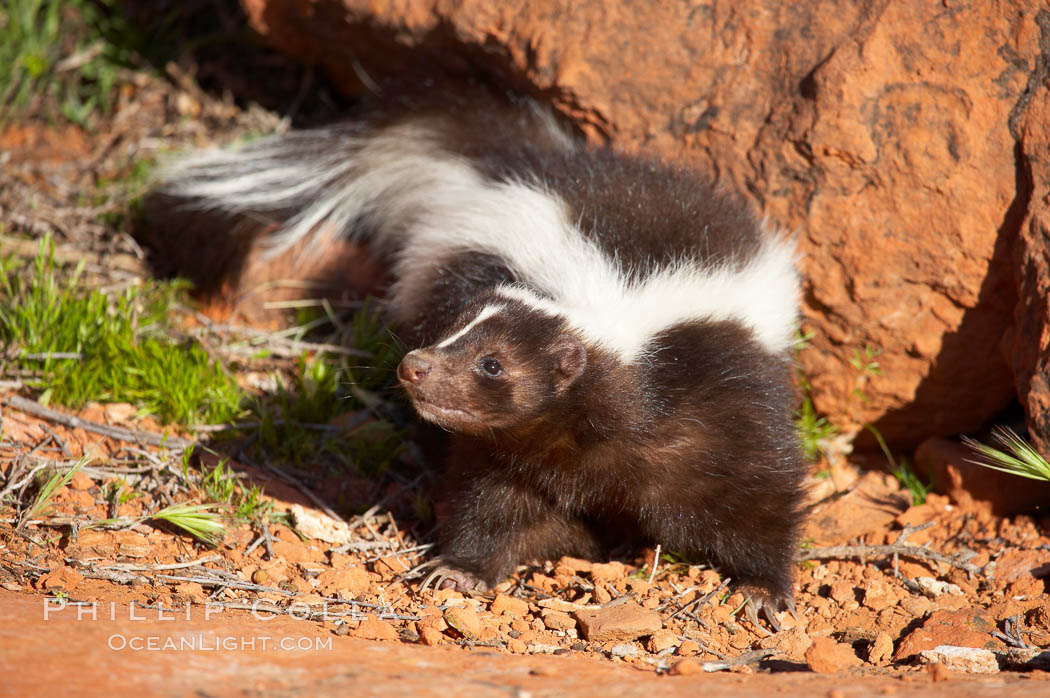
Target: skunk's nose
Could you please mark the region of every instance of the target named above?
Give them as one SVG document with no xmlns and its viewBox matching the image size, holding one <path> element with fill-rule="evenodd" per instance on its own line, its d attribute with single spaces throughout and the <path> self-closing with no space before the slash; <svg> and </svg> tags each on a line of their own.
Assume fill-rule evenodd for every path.
<svg viewBox="0 0 1050 698">
<path fill-rule="evenodd" d="M 407 354 L 400 363 L 397 370 L 397 375 L 402 383 L 417 385 L 421 384 L 427 377 L 432 369 L 431 363 L 417 352 L 414 351 Z"/>
</svg>

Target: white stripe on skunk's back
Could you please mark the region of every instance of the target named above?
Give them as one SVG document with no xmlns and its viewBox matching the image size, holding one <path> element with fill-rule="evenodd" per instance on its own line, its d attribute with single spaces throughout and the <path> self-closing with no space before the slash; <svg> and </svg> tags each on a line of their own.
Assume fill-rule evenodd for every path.
<svg viewBox="0 0 1050 698">
<path fill-rule="evenodd" d="M 637 283 L 631 284 L 618 277 L 610 284 L 608 276 L 564 269 L 567 274 L 574 274 L 552 296 L 565 299 L 561 302 L 550 301 L 519 285 L 502 287 L 501 294 L 553 314 L 562 315 L 588 339 L 613 351 L 625 362 L 637 360 L 654 335 L 672 326 L 694 320 L 737 321 L 751 329 L 759 343 L 769 352 L 778 353 L 792 346 L 797 328 L 798 277 L 794 264 L 794 248 L 787 242 L 769 239 L 758 254 L 741 268 L 702 268 L 692 265 L 682 265 L 657 272 Z"/>
<path fill-rule="evenodd" d="M 568 221 L 566 206 L 552 193 L 526 183 L 497 183 L 477 181 L 433 202 L 426 215 L 410 233 L 411 242 L 399 257 L 397 293 L 416 294 L 412 280 L 438 260 L 463 251 L 480 251 L 500 256 L 525 284 L 502 288 L 502 293 L 551 314 L 561 315 L 590 341 L 616 353 L 625 362 L 635 361 L 654 335 L 673 325 L 697 319 L 736 320 L 753 330 L 758 341 L 770 352 L 779 352 L 791 346 L 796 329 L 799 288 L 792 244 L 768 234 L 757 255 L 741 264 L 705 268 L 693 260 L 684 260 L 672 266 L 628 274 Z M 697 222 L 698 236 L 704 226 Z"/>
</svg>

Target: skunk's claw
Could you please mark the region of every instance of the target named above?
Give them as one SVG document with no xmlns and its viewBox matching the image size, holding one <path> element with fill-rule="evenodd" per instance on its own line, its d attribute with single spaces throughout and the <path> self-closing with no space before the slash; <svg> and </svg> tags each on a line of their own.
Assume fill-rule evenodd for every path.
<svg viewBox="0 0 1050 698">
<path fill-rule="evenodd" d="M 486 583 L 472 574 L 463 570 L 442 563 L 430 572 L 419 587 L 419 593 L 423 594 L 432 585 L 435 592 L 442 588 L 451 588 L 459 592 L 480 591 L 487 591 L 488 587 Z"/>
<path fill-rule="evenodd" d="M 780 610 L 787 610 L 797 622 L 798 616 L 793 598 L 772 599 L 761 591 L 751 590 L 745 604 L 745 613 L 748 619 L 760 633 L 768 636 L 772 634 L 763 625 L 759 619 L 759 611 L 765 617 L 770 627 L 777 633 L 781 632 L 783 628 L 777 619 L 775 614 Z"/>
</svg>

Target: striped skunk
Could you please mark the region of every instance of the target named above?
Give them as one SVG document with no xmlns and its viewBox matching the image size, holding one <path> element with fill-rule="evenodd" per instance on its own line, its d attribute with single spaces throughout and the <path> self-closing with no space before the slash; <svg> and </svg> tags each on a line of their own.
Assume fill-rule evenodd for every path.
<svg viewBox="0 0 1050 698">
<path fill-rule="evenodd" d="M 440 565 L 426 582 L 482 590 L 503 580 L 522 562 L 569 555 L 592 558 L 625 539 L 647 541 L 684 554 L 705 556 L 750 594 L 749 618 L 786 607 L 793 611 L 792 566 L 797 546 L 803 466 L 790 416 L 794 395 L 789 375 L 799 291 L 792 244 L 763 228 L 746 206 L 693 172 L 655 160 L 588 146 L 530 100 L 486 94 L 434 104 L 401 98 L 352 123 L 264 138 L 233 149 L 199 152 L 171 165 L 160 178 L 157 193 L 167 211 L 274 222 L 268 242 L 276 252 L 331 236 L 353 236 L 388 263 L 394 276 L 385 303 L 397 332 L 413 347 L 398 367 L 398 377 L 421 418 L 452 432 L 447 470 L 452 512 L 442 531 Z"/>
</svg>

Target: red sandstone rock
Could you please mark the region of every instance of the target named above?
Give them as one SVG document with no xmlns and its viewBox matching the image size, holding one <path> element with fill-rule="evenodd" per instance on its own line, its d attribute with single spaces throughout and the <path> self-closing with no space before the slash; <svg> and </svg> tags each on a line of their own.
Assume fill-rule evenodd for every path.
<svg viewBox="0 0 1050 698">
<path fill-rule="evenodd" d="M 680 641 L 675 634 L 667 630 L 660 630 L 653 633 L 649 638 L 646 644 L 646 649 L 652 653 L 658 653 L 663 651 L 680 645 Z"/>
<path fill-rule="evenodd" d="M 596 582 L 607 582 L 622 578 L 626 573 L 626 568 L 624 564 L 618 561 L 612 561 L 608 563 L 594 563 L 591 567 L 590 572 L 592 579 Z"/>
<path fill-rule="evenodd" d="M 118 556 L 133 558 L 143 558 L 149 555 L 152 551 L 152 546 L 146 536 L 130 531 L 118 531 L 113 534 L 117 547 L 116 552 Z"/>
<path fill-rule="evenodd" d="M 1017 96 L 1018 109 L 1010 123 L 1012 134 L 1019 142 L 1016 180 L 1017 192 L 1011 208 L 1010 224 L 1020 223 L 1020 231 L 1014 266 L 1019 292 L 1019 300 L 1014 313 L 1015 324 L 1004 344 L 1013 372 L 1019 396 L 1028 416 L 1028 426 L 1035 445 L 1045 455 L 1050 456 L 1050 202 L 1045 195 L 1046 184 L 1050 179 L 1050 91 L 1047 84 L 1048 66 L 1044 59 L 1032 73 L 1025 91 Z M 1044 45 L 1050 35 L 1050 18 L 1045 8 L 1037 13 L 1034 23 L 1030 18 L 1023 27 L 1032 37 L 1038 34 Z"/>
<path fill-rule="evenodd" d="M 966 647 L 940 646 L 930 650 L 925 650 L 920 653 L 920 659 L 929 665 L 935 681 L 950 679 L 950 671 L 984 674 L 999 673 L 999 667 L 995 655 L 989 650 Z M 939 667 L 948 672 L 947 678 L 939 678 L 933 672 L 933 667 Z"/>
<path fill-rule="evenodd" d="M 398 640 L 399 638 L 397 631 L 389 622 L 383 621 L 372 615 L 366 615 L 357 628 L 349 633 L 354 637 L 362 639 L 379 640 Z"/>
<path fill-rule="evenodd" d="M 871 471 L 862 476 L 849 492 L 815 508 L 805 523 L 804 536 L 821 545 L 842 544 L 859 536 L 883 529 L 908 508 L 911 502 L 911 495 L 901 488 L 895 478 L 887 473 Z"/>
<path fill-rule="evenodd" d="M 438 630 L 433 627 L 428 626 L 421 629 L 419 632 L 420 643 L 429 646 L 435 646 L 443 643 L 444 639 L 442 634 Z"/>
<path fill-rule="evenodd" d="M 444 614 L 444 620 L 465 638 L 471 640 L 477 639 L 481 631 L 481 623 L 477 614 L 473 609 L 461 607 L 454 607 L 446 610 Z"/>
<path fill-rule="evenodd" d="M 1019 579 L 1035 577 L 1040 578 L 1050 576 L 1050 552 L 1044 549 L 1022 549 L 1012 548 L 1005 551 L 995 561 L 995 577 L 998 582 L 1011 582 Z"/>
<path fill-rule="evenodd" d="M 493 614 L 497 616 L 505 614 L 511 616 L 520 617 L 528 613 L 529 607 L 528 602 L 502 594 L 497 594 L 491 604 L 490 609 Z"/>
<path fill-rule="evenodd" d="M 995 648 L 996 644 L 991 635 L 996 626 L 992 618 L 982 611 L 973 609 L 954 611 L 934 611 L 921 625 L 902 639 L 894 656 L 894 661 L 900 661 L 926 650 L 930 650 L 942 645 L 979 648 Z"/>
<path fill-rule="evenodd" d="M 933 682 L 937 683 L 951 680 L 953 678 L 950 670 L 943 664 L 939 662 L 934 662 L 927 665 L 927 672 Z"/>
<path fill-rule="evenodd" d="M 1013 378 L 998 348 L 1016 303 L 1010 244 L 1031 197 L 1014 160 L 1018 142 L 1029 169 L 1045 182 L 1047 120 L 1037 58 L 1040 29 L 1036 7 L 1023 0 L 994 5 L 877 4 L 747 1 L 721 6 L 660 3 L 640 12 L 627 5 L 591 0 L 567 5 L 549 0 L 241 0 L 255 27 L 280 49 L 321 65 L 348 92 L 360 91 L 362 73 L 377 77 L 414 70 L 429 62 L 454 75 L 483 72 L 497 81 L 551 100 L 595 141 L 611 140 L 624 149 L 643 148 L 691 162 L 754 200 L 775 224 L 799 232 L 806 286 L 806 323 L 814 331 L 813 348 L 801 354 L 817 408 L 841 423 L 875 423 L 889 440 L 904 443 L 973 429 L 994 415 L 1013 395 Z M 1034 270 L 1047 267 L 1045 247 L 1037 244 L 1046 229 L 1046 203 L 1032 202 L 1025 248 L 1025 299 L 1017 311 L 1025 320 L 1011 359 L 1028 403 L 1049 415 L 1043 370 L 1048 346 L 1046 288 Z M 858 372 L 851 362 L 868 347 L 878 351 L 879 372 Z"/>
<path fill-rule="evenodd" d="M 891 637 L 884 631 L 878 633 L 872 643 L 868 656 L 868 662 L 876 666 L 885 664 L 889 661 L 893 653 L 893 643 Z"/>
<path fill-rule="evenodd" d="M 699 674 L 704 672 L 703 668 L 694 659 L 685 658 L 676 662 L 671 668 L 669 674 L 676 676 L 686 676 Z"/>
<path fill-rule="evenodd" d="M 645 609 L 633 603 L 624 603 L 619 605 L 595 610 L 582 610 L 574 613 L 583 637 L 589 641 L 602 643 L 612 641 L 621 641 L 630 640 L 659 631 L 662 627 L 662 621 L 659 613 Z"/>
<path fill-rule="evenodd" d="M 575 558 L 567 556 L 563 556 L 558 562 L 558 567 L 561 567 L 574 574 L 590 573 L 593 565 L 592 561 Z"/>
<path fill-rule="evenodd" d="M 805 660 L 811 670 L 818 673 L 836 673 L 845 671 L 854 666 L 863 664 L 848 644 L 839 643 L 827 637 L 813 639 L 813 643 L 805 653 Z"/>
<path fill-rule="evenodd" d="M 50 590 L 59 590 L 67 592 L 72 592 L 84 579 L 83 575 L 70 567 L 62 565 L 57 567 L 39 578 L 38 584 L 39 588 Z"/>
<path fill-rule="evenodd" d="M 340 568 L 327 569 L 317 577 L 321 590 L 328 594 L 344 591 L 351 597 L 367 592 L 370 586 L 370 579 L 366 571 L 361 567 Z"/>
<path fill-rule="evenodd" d="M 93 480 L 88 476 L 82 472 L 79 471 L 74 474 L 69 486 L 73 490 L 78 490 L 82 491 L 91 489 L 94 485 Z"/>
<path fill-rule="evenodd" d="M 575 629 L 577 625 L 576 621 L 565 612 L 544 610 L 542 614 L 542 620 L 546 628 L 550 630 L 566 630 Z"/>
</svg>

